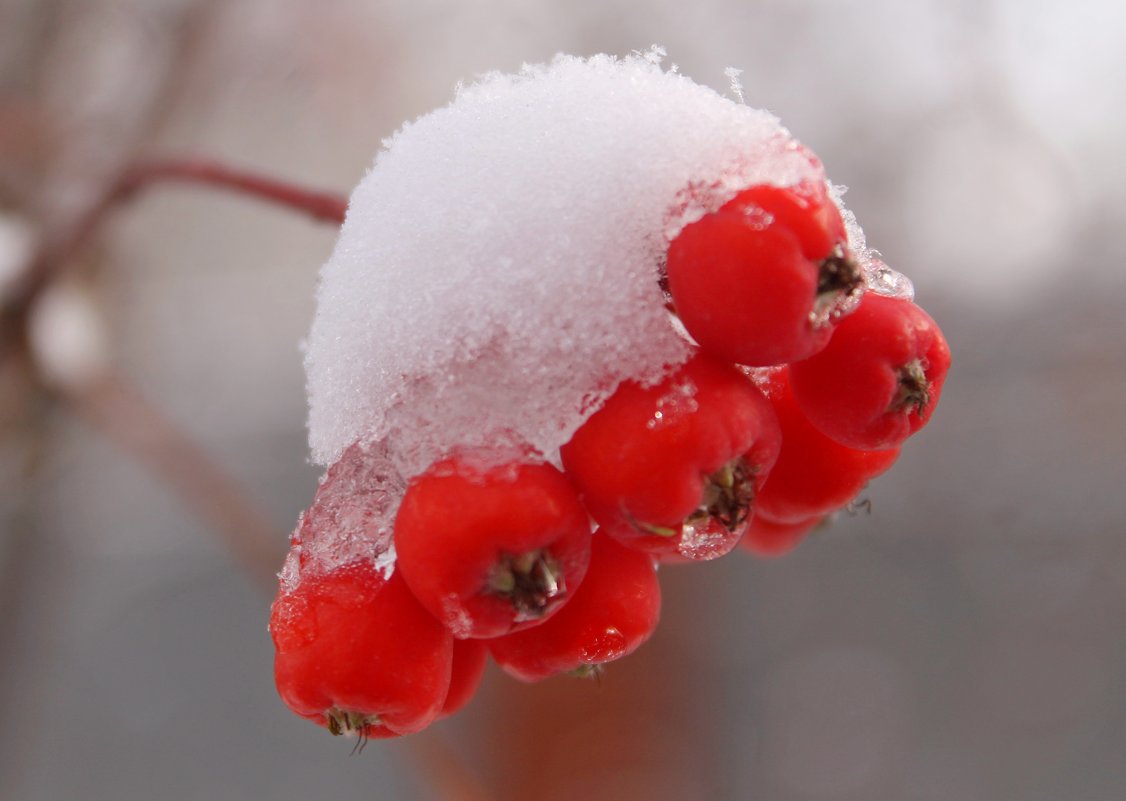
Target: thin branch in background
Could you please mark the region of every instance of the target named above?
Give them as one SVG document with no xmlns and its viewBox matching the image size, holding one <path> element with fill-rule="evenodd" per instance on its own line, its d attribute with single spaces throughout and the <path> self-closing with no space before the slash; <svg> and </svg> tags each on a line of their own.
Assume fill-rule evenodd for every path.
<svg viewBox="0 0 1126 801">
<path fill-rule="evenodd" d="M 307 214 L 317 220 L 338 225 L 344 221 L 348 199 L 335 193 L 314 190 L 254 173 L 237 170 L 212 160 L 187 158 L 156 161 L 140 164 L 127 171 L 117 187 L 118 199 L 125 199 L 140 189 L 157 182 L 176 181 L 209 185 L 239 192 Z"/>
<path fill-rule="evenodd" d="M 163 478 L 191 507 L 223 536 L 234 553 L 254 577 L 272 588 L 276 566 L 276 528 L 263 513 L 238 490 L 234 481 L 153 405 L 120 376 L 107 374 L 79 388 L 61 389 L 61 394 L 82 415 Z M 228 189 L 311 215 L 318 220 L 341 224 L 348 202 L 336 194 L 305 189 L 289 183 L 230 168 L 215 161 L 200 159 L 176 159 L 139 164 L 126 170 L 68 233 L 42 248 L 21 284 L 7 298 L 2 328 L 6 357 L 27 351 L 26 328 L 32 306 L 43 291 L 70 268 L 104 222 L 110 212 L 143 189 L 161 182 L 184 182 Z"/>
<path fill-rule="evenodd" d="M 140 163 L 127 169 L 86 213 L 65 237 L 43 249 L 25 276 L 24 281 L 10 293 L 9 306 L 19 309 L 29 307 L 41 291 L 75 262 L 75 257 L 83 250 L 109 213 L 120 204 L 131 199 L 140 191 L 156 184 L 171 182 L 191 183 L 226 189 L 285 207 L 309 215 L 315 219 L 339 225 L 343 222 L 347 207 L 347 199 L 335 193 L 314 190 L 253 173 L 231 168 L 213 160 L 184 158 Z"/>
<path fill-rule="evenodd" d="M 259 507 L 238 490 L 236 482 L 156 407 L 121 377 L 109 373 L 80 390 L 69 391 L 64 397 L 75 411 L 116 444 L 148 468 L 196 514 L 210 525 L 246 570 L 263 586 L 272 592 L 276 584 L 276 571 L 281 557 L 278 528 Z"/>
<path fill-rule="evenodd" d="M 94 381 L 67 389 L 54 388 L 64 403 L 122 449 L 131 454 L 219 534 L 224 544 L 263 588 L 273 592 L 283 537 L 264 512 L 241 492 L 232 478 L 154 405 L 121 376 L 106 373 Z M 181 159 L 140 163 L 121 172 L 102 189 L 94 203 L 71 225 L 46 228 L 44 244 L 16 286 L 10 286 L 0 301 L 0 374 L 28 361 L 27 322 L 40 295 L 67 272 L 82 269 L 79 259 L 112 211 L 151 185 L 176 182 L 222 188 L 265 200 L 337 225 L 342 224 L 348 201 L 336 194 L 311 190 L 202 159 Z M 152 94 L 153 103 L 114 163 L 131 163 L 146 141 L 152 141 L 183 97 L 188 65 L 201 59 L 200 48 L 221 1 L 204 0 L 191 5 L 175 40 L 177 52 L 169 61 L 162 86 Z M 461 759 L 438 734 L 429 734 L 404 741 L 420 770 L 420 778 L 431 785 L 436 797 L 458 801 L 488 801 L 492 798 Z M 22 584 L 31 586 L 30 573 Z"/>
<path fill-rule="evenodd" d="M 265 590 L 274 591 L 280 554 L 278 530 L 263 511 L 240 491 L 236 482 L 195 443 L 124 378 L 108 371 L 89 383 L 59 391 L 71 408 L 109 439 L 146 466 L 198 516 L 207 522 L 246 570 Z M 44 249 L 34 263 L 23 286 L 12 295 L 9 344 L 15 344 L 17 354 L 26 350 L 24 331 L 29 310 L 41 292 L 69 269 L 112 210 L 150 185 L 165 182 L 184 182 L 232 190 L 301 212 L 323 221 L 342 224 L 348 200 L 335 194 L 310 190 L 198 158 L 144 163 L 128 169 L 55 246 Z M 441 735 L 432 732 L 407 738 L 404 745 L 410 752 L 422 778 L 436 791 L 437 797 L 457 801 L 491 801 L 492 796 Z"/>
</svg>

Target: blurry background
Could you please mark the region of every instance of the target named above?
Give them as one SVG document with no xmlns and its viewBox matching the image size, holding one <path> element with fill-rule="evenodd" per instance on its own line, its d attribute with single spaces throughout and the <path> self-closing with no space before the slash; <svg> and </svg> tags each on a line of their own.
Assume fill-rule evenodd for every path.
<svg viewBox="0 0 1126 801">
<path fill-rule="evenodd" d="M 560 680 L 525 688 L 492 672 L 472 707 L 417 743 L 372 743 L 363 755 L 288 714 L 274 694 L 266 622 L 269 599 L 208 525 L 153 471 L 119 448 L 74 391 L 75 374 L 104 358 L 263 506 L 280 565 L 288 530 L 311 496 L 318 473 L 306 463 L 300 341 L 311 318 L 315 272 L 333 244 L 334 229 L 234 196 L 192 188 L 159 188 L 118 211 L 78 258 L 85 269 L 65 297 L 91 300 L 96 319 L 65 313 L 45 336 L 80 342 L 39 368 L 20 355 L 21 318 L 5 311 L 0 387 L 0 799 L 438 798 L 432 754 L 445 747 L 477 773 L 492 798 L 1035 801 L 1118 801 L 1126 796 L 1126 442 L 1126 158 L 1126 6 L 1106 1 L 739 0 L 395 2 L 331 0 L 0 0 L 0 297 L 42 244 L 68 228 L 127 163 L 146 155 L 193 153 L 346 193 L 399 124 L 449 100 L 456 81 L 568 52 L 621 54 L 660 42 L 687 76 L 726 91 L 725 66 L 740 67 L 748 103 L 770 109 L 821 156 L 877 248 L 915 281 L 919 301 L 945 326 L 956 360 L 939 413 L 893 471 L 869 489 L 872 506 L 780 560 L 758 561 L 741 553 L 708 565 L 662 571 L 666 617 L 654 640 L 595 684 Z M 82 350 L 101 324 L 106 350 Z"/>
</svg>

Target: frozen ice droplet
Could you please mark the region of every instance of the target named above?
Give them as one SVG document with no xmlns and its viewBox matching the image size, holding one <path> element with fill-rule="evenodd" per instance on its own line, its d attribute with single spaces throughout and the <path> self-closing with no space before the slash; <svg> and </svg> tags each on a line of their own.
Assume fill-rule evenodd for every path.
<svg viewBox="0 0 1126 801">
<path fill-rule="evenodd" d="M 729 80 L 731 91 L 740 103 L 745 103 L 744 88 L 740 77 L 743 73 L 743 70 L 733 67 L 729 67 L 724 70 L 724 74 Z"/>
<path fill-rule="evenodd" d="M 697 387 L 691 379 L 685 377 L 671 385 L 666 393 L 657 400 L 656 407 L 653 415 L 646 423 L 646 427 L 650 429 L 656 429 L 682 422 L 684 417 L 695 413 L 699 409 L 699 404 L 696 398 Z"/>
<path fill-rule="evenodd" d="M 907 276 L 893 269 L 878 259 L 873 259 L 864 269 L 865 280 L 868 289 L 878 294 L 910 301 L 914 299 L 914 291 L 913 284 Z"/>
<path fill-rule="evenodd" d="M 731 551 L 746 529 L 746 524 L 740 524 L 735 530 L 730 530 L 711 517 L 685 522 L 681 530 L 681 538 L 677 548 L 678 553 L 685 558 L 693 561 L 714 559 Z"/>
<path fill-rule="evenodd" d="M 302 546 L 295 541 L 291 545 L 278 576 L 282 588 L 287 592 L 291 592 L 297 588 L 300 580 L 300 569 L 302 553 Z M 298 532 L 303 524 L 304 514 L 298 519 Z M 291 537 L 292 541 L 296 537 Z"/>
</svg>

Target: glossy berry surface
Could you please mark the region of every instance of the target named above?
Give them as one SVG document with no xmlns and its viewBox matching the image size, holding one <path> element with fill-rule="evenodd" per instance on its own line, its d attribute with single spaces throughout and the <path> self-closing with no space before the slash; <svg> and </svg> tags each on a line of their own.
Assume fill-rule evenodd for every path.
<svg viewBox="0 0 1126 801">
<path fill-rule="evenodd" d="M 666 266 L 668 286 L 676 312 L 689 333 L 706 351 L 726 361 L 753 366 L 777 365 L 809 357 L 827 345 L 838 316 L 862 290 L 862 274 L 847 252 L 843 224 L 838 211 L 822 185 L 804 184 L 795 187 L 755 186 L 742 192 L 720 209 L 685 227 L 670 244 Z"/>
<path fill-rule="evenodd" d="M 595 533 L 590 565 L 586 579 L 573 598 L 557 615 L 540 626 L 487 642 L 495 661 L 507 672 L 523 681 L 535 681 L 566 672 L 585 672 L 592 668 L 628 655 L 648 639 L 657 626 L 660 612 L 660 591 L 654 561 L 648 554 L 624 546 L 604 534 Z"/>
<path fill-rule="evenodd" d="M 780 443 L 777 422 L 768 400 L 739 370 L 699 354 L 654 387 L 625 383 L 575 434 L 560 451 L 565 470 L 578 487 L 588 510 L 605 532 L 634 547 L 661 554 L 697 559 L 717 558 L 732 549 L 745 528 L 756 495 L 775 461 Z"/>
<path fill-rule="evenodd" d="M 270 630 L 275 647 L 275 680 L 280 696 L 295 713 L 328 728 L 333 734 L 354 733 L 364 737 L 390 737 L 419 731 L 435 719 L 447 698 L 450 682 L 453 641 L 449 633 L 420 606 L 397 573 L 388 580 L 370 564 L 356 563 L 325 574 L 305 577 L 294 590 L 281 593 L 271 608 Z"/>
<path fill-rule="evenodd" d="M 757 513 L 770 521 L 790 523 L 799 522 L 838 510 L 854 499 L 870 480 L 890 468 L 898 456 L 899 450 L 865 451 L 847 447 L 825 436 L 810 423 L 795 401 L 789 384 L 788 370 L 782 369 L 773 373 L 767 386 L 767 394 L 776 411 L 782 434 L 782 446 L 776 463 L 757 500 Z"/>
<path fill-rule="evenodd" d="M 455 640 L 453 646 L 451 677 L 449 691 L 438 718 L 443 718 L 455 713 L 468 704 L 475 694 L 480 684 L 486 666 L 488 651 L 484 641 L 472 639 Z"/>
<path fill-rule="evenodd" d="M 550 465 L 525 463 L 491 466 L 461 456 L 441 461 L 410 482 L 395 520 L 395 545 L 398 557 L 397 567 L 421 604 L 459 638 L 491 638 L 546 620 L 582 582 L 590 556 L 590 521 L 574 490 L 563 474 Z"/>
<path fill-rule="evenodd" d="M 835 249 L 844 246 L 848 237 L 840 213 L 828 194 L 826 184 L 819 182 L 805 182 L 789 187 L 781 187 L 770 185 L 757 185 L 744 190 L 720 210 L 740 213 L 753 225 L 783 228 L 795 237 L 803 256 L 812 261 L 819 261 L 830 257 Z"/>
<path fill-rule="evenodd" d="M 744 536 L 738 545 L 744 550 L 759 557 L 774 557 L 783 555 L 793 550 L 806 536 L 823 522 L 824 518 L 818 515 L 809 519 L 790 523 L 780 523 L 769 520 L 761 515 L 757 515 L 752 520 Z"/>
<path fill-rule="evenodd" d="M 790 366 L 790 378 L 794 396 L 808 418 L 821 432 L 843 444 L 860 449 L 885 449 L 897 446 L 927 423 L 940 395 L 951 360 L 949 348 L 937 324 L 926 312 L 910 301 L 869 293 L 851 315 L 841 322 L 828 346 L 822 352 Z"/>
</svg>

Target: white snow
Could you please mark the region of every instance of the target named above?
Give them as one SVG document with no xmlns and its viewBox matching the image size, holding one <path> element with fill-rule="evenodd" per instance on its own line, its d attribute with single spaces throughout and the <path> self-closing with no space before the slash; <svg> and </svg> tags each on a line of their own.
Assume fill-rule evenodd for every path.
<svg viewBox="0 0 1126 801">
<path fill-rule="evenodd" d="M 314 462 L 330 466 L 352 443 L 384 442 L 401 475 L 413 476 L 453 447 L 513 443 L 531 445 L 549 459 L 624 378 L 652 382 L 688 356 L 686 342 L 670 322 L 657 280 L 664 249 L 678 230 L 754 183 L 788 184 L 824 178 L 773 115 L 729 99 L 661 66 L 661 50 L 624 58 L 559 56 L 548 65 L 527 66 L 517 75 L 490 74 L 458 90 L 453 103 L 406 125 L 388 140 L 354 193 L 336 248 L 322 270 L 317 311 L 306 346 L 310 443 Z M 850 234 L 860 246 L 862 234 L 851 220 Z M 727 73 L 739 95 L 738 73 Z"/>
</svg>

